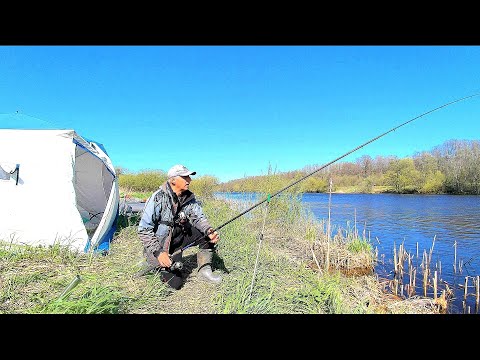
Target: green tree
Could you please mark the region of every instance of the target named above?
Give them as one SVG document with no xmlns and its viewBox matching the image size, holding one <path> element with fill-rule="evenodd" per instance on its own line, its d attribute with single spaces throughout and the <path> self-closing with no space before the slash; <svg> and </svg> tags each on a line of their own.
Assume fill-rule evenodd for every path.
<svg viewBox="0 0 480 360">
<path fill-rule="evenodd" d="M 387 171 L 385 178 L 387 185 L 393 186 L 394 192 L 398 193 L 413 192 L 418 191 L 418 181 L 420 176 L 419 172 L 415 169 L 414 162 L 412 158 L 405 158 L 403 159 L 397 159 L 391 162 Z"/>
<path fill-rule="evenodd" d="M 315 193 L 328 191 L 327 190 L 328 185 L 326 180 L 318 177 L 312 176 L 311 176 L 303 180 L 300 184 L 300 190 L 302 193 L 309 192 L 315 192 Z"/>
<path fill-rule="evenodd" d="M 435 194 L 443 192 L 444 184 L 445 180 L 445 176 L 441 171 L 437 170 L 436 171 L 427 175 L 423 184 L 419 191 L 420 193 L 431 194 Z"/>
</svg>

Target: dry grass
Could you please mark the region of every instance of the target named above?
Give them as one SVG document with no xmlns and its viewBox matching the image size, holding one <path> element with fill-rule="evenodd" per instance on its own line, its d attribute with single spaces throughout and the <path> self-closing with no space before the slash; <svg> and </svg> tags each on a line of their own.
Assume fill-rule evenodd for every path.
<svg viewBox="0 0 480 360">
<path fill-rule="evenodd" d="M 340 286 L 343 302 L 350 303 L 345 306 L 355 313 L 358 308 L 363 313 L 390 314 L 440 314 L 446 311 L 446 300 L 440 297 L 436 300 L 418 296 L 407 298 L 394 295 L 389 291 L 385 281 L 379 279 L 374 273 L 374 268 L 376 264 L 375 254 L 366 249 L 360 251 L 352 252 L 347 245 L 353 241 L 360 241 L 352 234 L 342 235 L 341 230 L 330 239 L 320 230 L 324 227 L 322 223 L 313 223 L 307 219 L 296 222 L 293 226 L 267 227 L 265 232 L 269 235 L 264 237 L 264 241 L 272 245 L 271 250 L 279 256 L 284 255 L 291 261 L 299 264 L 303 264 L 321 278 L 328 274 L 332 276 L 340 276 L 344 286 Z M 313 242 L 304 235 L 308 232 L 312 232 L 312 226 L 317 228 L 313 230 L 316 236 Z"/>
</svg>

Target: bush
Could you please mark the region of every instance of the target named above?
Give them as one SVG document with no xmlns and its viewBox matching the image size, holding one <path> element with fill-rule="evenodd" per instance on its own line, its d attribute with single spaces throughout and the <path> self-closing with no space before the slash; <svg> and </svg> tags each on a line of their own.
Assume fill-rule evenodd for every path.
<svg viewBox="0 0 480 360">
<path fill-rule="evenodd" d="M 167 175 L 164 171 L 160 170 L 148 170 L 135 174 L 119 174 L 119 187 L 124 189 L 128 189 L 131 191 L 148 192 L 152 192 L 159 188 L 161 184 L 167 180 Z"/>
<path fill-rule="evenodd" d="M 204 198 L 212 198 L 214 193 L 217 189 L 219 182 L 218 178 L 209 175 L 205 175 L 197 178 L 193 178 L 190 188 L 191 191 L 195 193 L 196 196 Z"/>
</svg>

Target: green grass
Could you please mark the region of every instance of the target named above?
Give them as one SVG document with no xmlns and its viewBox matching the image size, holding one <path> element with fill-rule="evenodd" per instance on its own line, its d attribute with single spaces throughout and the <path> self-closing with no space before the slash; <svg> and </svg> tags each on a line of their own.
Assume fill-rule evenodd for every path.
<svg viewBox="0 0 480 360">
<path fill-rule="evenodd" d="M 391 307 L 374 275 L 347 276 L 335 268 L 334 262 L 327 272 L 320 252 L 325 252 L 326 236 L 323 232 L 323 224 L 315 221 L 313 215 L 303 208 L 295 192 L 274 198 L 268 204 L 263 204 L 219 230 L 221 237 L 212 267 L 223 275 L 222 283 L 215 287 L 196 280 L 194 275 L 190 274 L 184 287 L 178 291 L 171 290 L 155 273 L 140 277 L 135 276 L 143 260 L 141 243 L 136 232 L 136 223 L 125 222 L 116 233 L 108 255 L 104 256 L 95 253 L 75 254 L 60 246 L 32 247 L 0 242 L 0 314 L 134 314 L 155 313 L 266 314 L 304 314 L 381 313 L 398 311 L 414 313 L 420 311 L 411 306 Z M 339 235 L 328 242 L 330 251 L 337 251 L 338 257 L 346 256 L 359 259 L 358 263 L 370 266 L 371 248 L 366 240 L 348 234 L 339 239 Z M 206 194 L 201 200 L 204 210 L 214 227 L 220 226 L 238 214 L 240 210 L 224 201 L 215 200 Z M 194 249 L 183 257 L 189 262 L 196 257 Z M 312 258 L 313 246 L 317 255 L 321 271 L 317 267 Z M 422 306 L 422 310 L 433 314 L 436 308 Z"/>
</svg>

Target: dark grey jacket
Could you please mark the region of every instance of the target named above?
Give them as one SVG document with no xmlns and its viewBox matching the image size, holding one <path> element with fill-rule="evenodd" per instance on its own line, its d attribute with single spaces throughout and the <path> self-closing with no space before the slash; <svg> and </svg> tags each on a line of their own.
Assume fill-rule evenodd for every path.
<svg viewBox="0 0 480 360">
<path fill-rule="evenodd" d="M 197 201 L 193 193 L 187 190 L 178 198 L 169 185 L 169 182 L 164 182 L 157 191 L 152 194 L 145 204 L 137 231 L 144 248 L 144 254 L 150 264 L 154 265 L 158 264 L 157 256 L 163 251 L 169 252 L 171 240 L 171 231 L 173 228 L 165 223 L 172 225 L 176 215 L 181 211 L 183 211 L 191 225 L 198 229 L 202 233 L 206 235 L 207 230 L 211 227 L 200 205 Z"/>
</svg>

